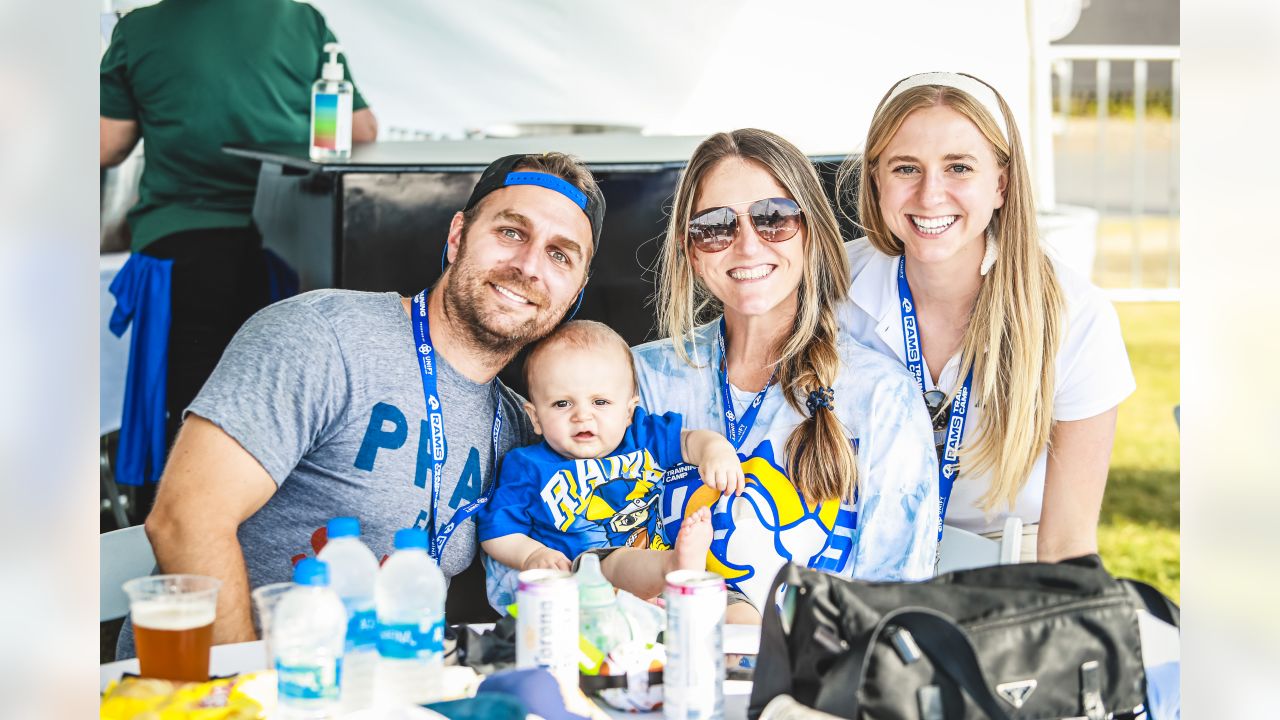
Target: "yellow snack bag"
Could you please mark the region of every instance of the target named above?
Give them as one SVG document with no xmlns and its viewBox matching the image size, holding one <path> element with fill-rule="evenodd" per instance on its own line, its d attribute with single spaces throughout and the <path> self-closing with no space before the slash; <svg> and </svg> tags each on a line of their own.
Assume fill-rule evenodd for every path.
<svg viewBox="0 0 1280 720">
<path fill-rule="evenodd" d="M 263 673 L 251 673 L 229 678 L 220 679 L 202 683 L 177 683 L 169 681 L 144 678 L 126 678 L 110 685 L 104 695 L 100 711 L 100 720 L 258 720 L 265 717 L 264 702 L 255 696 L 265 683 L 256 682 Z"/>
</svg>

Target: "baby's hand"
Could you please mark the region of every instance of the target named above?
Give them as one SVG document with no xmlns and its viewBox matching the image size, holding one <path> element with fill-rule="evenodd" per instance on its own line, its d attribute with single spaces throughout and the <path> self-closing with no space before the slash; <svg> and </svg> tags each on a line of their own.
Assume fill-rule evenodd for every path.
<svg viewBox="0 0 1280 720">
<path fill-rule="evenodd" d="M 571 563 L 563 553 L 547 547 L 542 547 L 527 556 L 520 570 L 539 569 L 557 569 L 567 571 L 571 570 Z"/>
<path fill-rule="evenodd" d="M 704 484 L 724 494 L 740 495 L 745 487 L 745 477 L 737 453 L 726 440 L 707 447 L 698 469 Z"/>
</svg>

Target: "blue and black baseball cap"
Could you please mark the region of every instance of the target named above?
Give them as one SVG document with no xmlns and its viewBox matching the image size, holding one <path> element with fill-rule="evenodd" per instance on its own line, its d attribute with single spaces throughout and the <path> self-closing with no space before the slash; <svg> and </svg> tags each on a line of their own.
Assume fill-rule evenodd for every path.
<svg viewBox="0 0 1280 720">
<path fill-rule="evenodd" d="M 514 169 L 523 161 L 536 159 L 538 155 L 526 154 L 515 154 L 503 157 L 493 162 L 485 169 L 465 205 L 463 212 L 471 211 L 489 193 L 505 187 L 517 185 L 534 185 L 558 192 L 576 204 L 588 218 L 592 231 L 593 249 L 598 249 L 605 209 L 605 201 L 601 192 L 586 193 L 560 177 L 542 172 Z"/>
</svg>

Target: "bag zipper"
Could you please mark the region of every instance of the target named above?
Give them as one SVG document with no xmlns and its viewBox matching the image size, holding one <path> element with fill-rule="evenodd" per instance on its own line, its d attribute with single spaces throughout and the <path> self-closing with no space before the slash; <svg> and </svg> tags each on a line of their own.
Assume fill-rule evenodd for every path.
<svg viewBox="0 0 1280 720">
<path fill-rule="evenodd" d="M 970 624 L 966 626 L 962 625 L 972 632 L 982 631 L 1058 615 L 1079 610 L 1129 604 L 1127 598 L 1094 598 L 1064 605 L 1060 605 L 1029 613 L 1010 616 L 997 619 Z"/>
</svg>

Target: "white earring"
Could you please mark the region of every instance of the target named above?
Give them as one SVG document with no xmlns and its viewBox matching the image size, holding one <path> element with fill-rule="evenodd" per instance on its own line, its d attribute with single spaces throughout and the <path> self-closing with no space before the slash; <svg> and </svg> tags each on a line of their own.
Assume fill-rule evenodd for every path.
<svg viewBox="0 0 1280 720">
<path fill-rule="evenodd" d="M 998 256 L 998 251 L 996 242 L 995 223 L 994 217 L 985 232 L 985 252 L 980 267 L 980 274 L 985 277 L 994 265 Z"/>
</svg>

